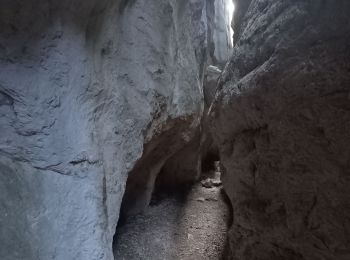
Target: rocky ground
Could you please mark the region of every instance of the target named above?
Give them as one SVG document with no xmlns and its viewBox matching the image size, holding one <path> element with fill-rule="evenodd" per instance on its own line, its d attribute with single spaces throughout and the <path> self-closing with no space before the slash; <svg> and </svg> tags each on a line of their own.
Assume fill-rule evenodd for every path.
<svg viewBox="0 0 350 260">
<path fill-rule="evenodd" d="M 153 199 L 152 203 L 143 213 L 128 219 L 126 222 L 119 225 L 114 243 L 114 251 L 115 259 L 122 260 L 134 260 L 138 259 L 163 260 L 174 259 L 178 260 L 215 259 L 221 259 L 225 247 L 226 235 L 230 214 L 229 209 L 225 201 L 225 196 L 218 182 L 219 175 L 215 178 L 209 179 L 204 178 L 201 182 L 196 184 L 185 193 L 168 195 L 162 194 Z"/>
</svg>

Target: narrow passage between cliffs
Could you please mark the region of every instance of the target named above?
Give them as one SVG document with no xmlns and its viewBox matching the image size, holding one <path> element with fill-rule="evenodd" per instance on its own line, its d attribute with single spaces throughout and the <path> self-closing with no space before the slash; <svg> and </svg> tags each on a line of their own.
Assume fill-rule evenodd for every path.
<svg viewBox="0 0 350 260">
<path fill-rule="evenodd" d="M 119 222 L 116 232 L 113 245 L 115 259 L 122 260 L 144 259 L 157 260 L 180 259 L 184 260 L 197 259 L 221 259 L 225 249 L 226 237 L 231 213 L 228 205 L 226 196 L 223 192 L 220 177 L 220 171 L 219 162 L 215 162 L 215 166 L 210 169 L 202 168 L 208 171 L 203 173 L 199 181 L 190 187 L 173 191 L 155 191 L 150 204 L 143 212 L 137 215 L 131 216 Z"/>
</svg>

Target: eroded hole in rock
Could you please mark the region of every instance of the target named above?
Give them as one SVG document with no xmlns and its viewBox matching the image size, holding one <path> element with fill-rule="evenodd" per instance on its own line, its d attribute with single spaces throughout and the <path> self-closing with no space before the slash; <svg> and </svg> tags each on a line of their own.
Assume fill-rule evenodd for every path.
<svg viewBox="0 0 350 260">
<path fill-rule="evenodd" d="M 153 189 L 154 184 L 154 180 L 159 171 L 159 166 L 151 169 L 147 166 L 137 166 L 129 175 L 126 185 L 126 189 L 123 198 L 121 206 L 119 222 L 124 223 L 127 217 L 135 215 L 143 211 L 144 208 L 149 204 L 151 197 Z"/>
<path fill-rule="evenodd" d="M 205 157 L 206 163 L 189 157 L 200 155 L 193 153 L 185 153 L 190 149 L 185 147 L 166 162 L 159 171 L 155 180 L 154 189 L 150 203 L 142 212 L 137 214 L 125 215 L 125 208 L 121 210 L 123 215 L 116 230 L 114 245 L 114 251 L 115 259 L 221 259 L 225 249 L 227 231 L 231 215 L 222 187 L 220 177 L 220 162 L 217 154 L 211 154 Z M 206 171 L 197 176 L 196 169 L 200 170 L 202 164 L 207 165 Z M 191 161 L 198 161 L 197 165 L 190 165 Z M 127 200 L 123 200 L 123 207 L 129 208 L 125 205 Z"/>
<path fill-rule="evenodd" d="M 219 165 L 218 165 L 220 161 L 219 155 L 217 149 L 213 149 L 213 150 L 208 152 L 203 158 L 201 165 L 202 169 L 203 174 L 204 173 L 212 171 L 215 171 L 216 169 Z"/>
</svg>

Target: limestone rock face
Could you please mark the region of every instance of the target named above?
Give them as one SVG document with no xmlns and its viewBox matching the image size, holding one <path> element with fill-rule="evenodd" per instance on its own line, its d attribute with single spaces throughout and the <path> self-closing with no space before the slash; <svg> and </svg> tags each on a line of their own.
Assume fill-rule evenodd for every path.
<svg viewBox="0 0 350 260">
<path fill-rule="evenodd" d="M 224 185 L 233 206 L 233 225 L 230 232 L 230 259 L 248 260 L 301 259 L 334 259 L 341 260 L 350 259 L 350 131 L 350 20 L 348 15 L 350 11 L 350 2 L 345 0 L 335 1 L 254 0 L 250 1 L 236 0 L 235 32 L 236 42 L 232 58 L 226 67 L 219 83 L 219 90 L 210 112 L 212 131 L 218 146 L 224 170 Z"/>
<path fill-rule="evenodd" d="M 139 207 L 147 205 L 156 174 L 167 160 L 190 142 L 197 132 L 203 108 L 203 92 L 201 87 L 206 56 L 207 28 L 206 1 L 202 0 L 147 0 L 121 1 L 101 0 L 47 1 L 41 0 L 15 1 L 5 0 L 0 3 L 0 223 L 0 260 L 19 260 L 55 259 L 62 260 L 113 259 L 111 247 L 128 173 L 137 172 L 142 184 L 129 182 L 136 186 L 140 194 L 132 195 L 144 198 Z"/>
<path fill-rule="evenodd" d="M 231 27 L 231 22 L 234 8 L 232 0 L 207 0 L 207 11 L 209 23 L 208 22 L 209 29 L 208 31 L 210 36 L 209 39 L 210 56 L 211 60 L 210 64 L 218 65 L 222 68 L 232 54 L 233 40 L 233 31 Z"/>
</svg>

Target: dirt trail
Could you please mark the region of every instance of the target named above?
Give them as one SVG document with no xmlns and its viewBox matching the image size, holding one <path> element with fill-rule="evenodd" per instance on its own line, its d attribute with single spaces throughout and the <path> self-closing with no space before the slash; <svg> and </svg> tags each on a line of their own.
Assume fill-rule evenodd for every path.
<svg viewBox="0 0 350 260">
<path fill-rule="evenodd" d="M 143 213 L 139 215 L 129 218 L 122 226 L 117 229 L 117 239 L 114 246 L 115 259 L 120 260 L 134 260 L 138 259 L 149 260 L 213 260 L 221 259 L 226 240 L 227 225 L 229 217 L 229 210 L 224 197 L 221 191 L 221 186 L 208 188 L 204 187 L 200 182 L 191 188 L 186 195 L 173 195 L 160 198 Z"/>
</svg>

